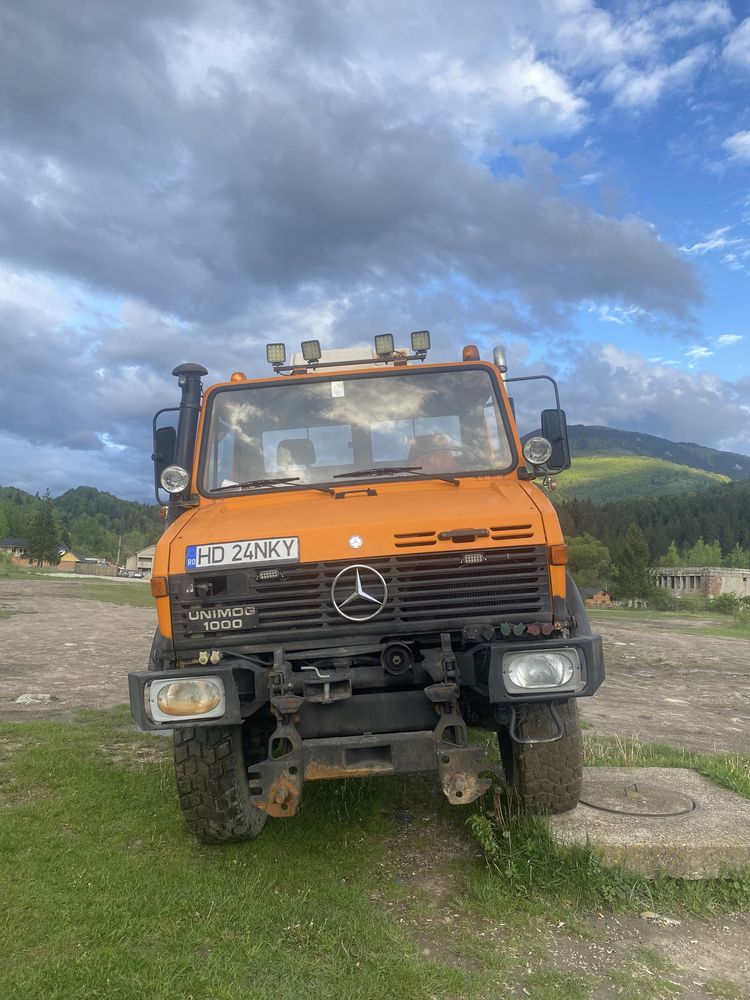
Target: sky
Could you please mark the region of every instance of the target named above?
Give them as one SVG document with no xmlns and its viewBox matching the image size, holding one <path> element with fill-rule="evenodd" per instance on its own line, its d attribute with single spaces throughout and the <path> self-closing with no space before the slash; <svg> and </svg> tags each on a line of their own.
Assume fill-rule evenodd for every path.
<svg viewBox="0 0 750 1000">
<path fill-rule="evenodd" d="M 209 385 L 238 370 L 265 375 L 264 343 L 318 338 L 331 348 L 369 342 L 377 333 L 392 332 L 405 345 L 411 329 L 431 329 L 434 360 L 459 359 L 462 344 L 476 342 L 487 359 L 498 341 L 507 344 L 511 374 L 547 373 L 558 377 L 569 423 L 601 424 L 750 454 L 750 7 L 724 0 L 600 3 L 583 0 L 377 0 L 211 0 L 67 0 L 0 2 L 0 484 L 54 493 L 85 483 L 136 500 L 151 495 L 150 422 L 154 410 L 178 403 L 172 367 L 186 360 L 206 365 Z"/>
</svg>

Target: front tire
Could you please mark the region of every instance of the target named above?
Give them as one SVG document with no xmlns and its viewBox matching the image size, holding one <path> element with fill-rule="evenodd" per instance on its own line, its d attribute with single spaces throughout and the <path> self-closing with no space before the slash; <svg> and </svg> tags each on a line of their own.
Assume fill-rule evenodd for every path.
<svg viewBox="0 0 750 1000">
<path fill-rule="evenodd" d="M 503 727 L 498 733 L 501 758 L 508 788 L 522 809 L 526 811 L 560 814 L 577 807 L 581 793 L 583 772 L 583 748 L 576 701 L 570 700 L 556 705 L 564 730 L 563 738 L 551 743 L 531 744 L 517 743 L 511 740 L 508 729 Z M 548 708 L 541 703 L 517 707 L 516 734 L 522 739 L 551 737 L 556 734 L 557 728 Z"/>
<path fill-rule="evenodd" d="M 255 839 L 261 832 L 267 819 L 267 814 L 253 805 L 250 799 L 242 726 L 200 726 L 174 730 L 174 764 L 179 799 L 188 827 L 199 841 L 209 844 L 227 843 Z"/>
</svg>

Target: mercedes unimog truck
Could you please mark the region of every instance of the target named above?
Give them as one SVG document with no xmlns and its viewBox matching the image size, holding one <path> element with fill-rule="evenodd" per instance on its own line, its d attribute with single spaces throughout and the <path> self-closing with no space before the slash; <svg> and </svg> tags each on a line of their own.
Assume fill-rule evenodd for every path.
<svg viewBox="0 0 750 1000">
<path fill-rule="evenodd" d="M 188 826 L 200 841 L 216 843 L 257 837 L 269 817 L 291 817 L 299 809 L 304 781 L 432 771 L 452 805 L 469 804 L 488 788 L 490 763 L 468 736 L 469 725 L 496 732 L 506 781 L 523 808 L 558 813 L 576 806 L 583 776 L 577 698 L 592 695 L 604 679 L 601 639 L 592 633 L 579 593 L 566 570 L 567 550 L 548 491 L 551 476 L 570 466 L 565 418 L 554 379 L 545 376 L 508 377 L 502 348 L 487 362 L 471 344 L 456 362 L 428 363 L 429 332 L 411 334 L 411 350 L 396 349 L 392 335 L 376 336 L 374 351 L 322 353 L 319 341 L 308 341 L 288 361 L 285 344 L 268 344 L 269 375 L 250 379 L 241 371 L 203 391 L 204 368 L 194 363 L 177 366 L 181 404 L 154 417 L 154 456 L 157 496 L 164 501 L 167 526 L 155 549 L 151 584 L 159 621 L 147 669 L 129 674 L 131 712 L 143 730 L 172 730 L 177 787 Z M 541 413 L 541 433 L 520 441 L 510 383 L 542 378 L 554 391 L 555 406 Z"/>
</svg>

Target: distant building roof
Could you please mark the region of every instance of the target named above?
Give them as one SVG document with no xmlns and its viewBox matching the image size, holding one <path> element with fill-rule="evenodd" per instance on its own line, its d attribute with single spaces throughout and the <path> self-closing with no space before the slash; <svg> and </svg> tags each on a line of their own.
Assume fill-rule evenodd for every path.
<svg viewBox="0 0 750 1000">
<path fill-rule="evenodd" d="M 587 597 L 591 597 L 599 593 L 603 593 L 610 594 L 610 593 L 606 588 L 600 587 L 584 587 L 580 588 L 580 592 L 583 596 Z"/>
<path fill-rule="evenodd" d="M 8 536 L 4 538 L 0 539 L 0 548 L 26 548 L 28 544 L 28 538 L 16 538 Z"/>
</svg>

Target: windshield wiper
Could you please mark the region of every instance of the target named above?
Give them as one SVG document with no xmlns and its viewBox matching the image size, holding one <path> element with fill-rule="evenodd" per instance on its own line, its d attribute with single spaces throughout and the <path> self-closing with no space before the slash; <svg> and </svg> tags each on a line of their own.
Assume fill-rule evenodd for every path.
<svg viewBox="0 0 750 1000">
<path fill-rule="evenodd" d="M 226 491 L 228 490 L 245 488 L 266 487 L 277 485 L 287 484 L 300 481 L 300 477 L 278 477 L 280 478 L 260 479 L 216 487 L 212 492 Z M 335 491 L 329 487 L 313 485 L 314 484 L 304 484 L 306 488 L 334 495 Z"/>
<path fill-rule="evenodd" d="M 211 492 L 227 491 L 225 490 L 235 489 L 257 487 L 267 487 L 280 484 L 284 484 L 299 481 L 300 477 L 280 477 L 282 478 L 259 479 L 238 483 L 233 483 L 217 487 Z"/>
<path fill-rule="evenodd" d="M 454 477 L 443 474 L 422 471 L 422 466 L 393 466 L 389 467 L 377 467 L 343 473 L 334 475 L 332 478 L 352 478 L 361 477 L 366 478 L 374 476 L 409 473 L 414 475 L 418 478 L 429 479 L 436 479 L 447 482 L 456 486 L 460 486 L 460 480 Z"/>
</svg>

